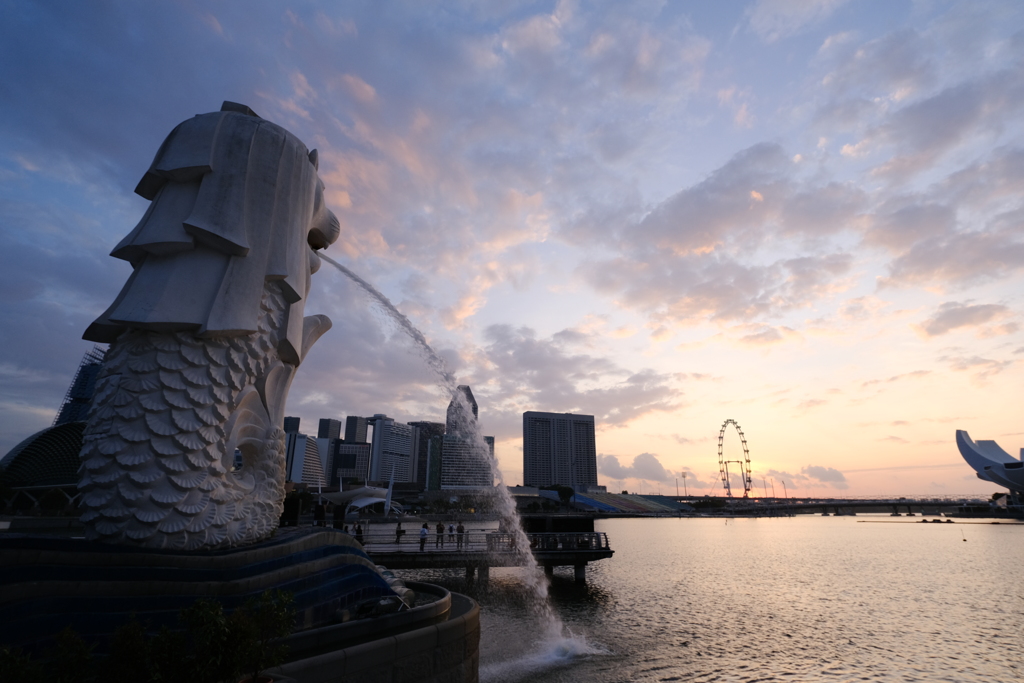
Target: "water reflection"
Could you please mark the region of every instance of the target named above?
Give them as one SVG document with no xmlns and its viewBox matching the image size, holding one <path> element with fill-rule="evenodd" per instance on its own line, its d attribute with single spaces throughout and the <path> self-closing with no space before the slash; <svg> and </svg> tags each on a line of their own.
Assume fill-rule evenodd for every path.
<svg viewBox="0 0 1024 683">
<path fill-rule="evenodd" d="M 564 568 L 553 579 L 551 593 L 554 606 L 572 632 L 584 639 L 590 650 L 556 655 L 550 642 L 538 642 L 536 623 L 524 606 L 517 569 L 492 570 L 490 587 L 467 586 L 462 575 L 438 571 L 429 579 L 473 596 L 482 604 L 481 678 L 490 681 L 837 681 L 1020 681 L 1019 637 L 1024 630 L 1024 584 L 1018 578 L 1024 562 L 1024 525 L 874 524 L 864 515 L 852 518 L 735 519 L 724 525 L 722 520 L 635 519 L 598 521 L 598 530 L 608 533 L 616 557 L 589 566 L 587 586 L 575 586 Z"/>
</svg>

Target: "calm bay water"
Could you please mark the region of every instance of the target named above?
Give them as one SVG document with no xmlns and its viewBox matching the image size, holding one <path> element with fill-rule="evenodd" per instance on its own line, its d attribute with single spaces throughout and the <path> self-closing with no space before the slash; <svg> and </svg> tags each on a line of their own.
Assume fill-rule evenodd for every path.
<svg viewBox="0 0 1024 683">
<path fill-rule="evenodd" d="M 467 586 L 459 571 L 402 572 L 475 596 L 482 608 L 481 681 L 605 682 L 624 681 L 986 681 L 1024 681 L 1024 580 L 1024 524 L 925 524 L 864 515 L 856 517 L 803 517 L 768 519 L 625 519 L 597 521 L 597 530 L 607 532 L 616 556 L 589 566 L 587 586 L 575 586 L 569 568 L 557 570 L 552 585 L 553 607 L 576 637 L 575 646 L 555 648 L 537 638 L 543 629 L 525 608 L 521 569 L 493 569 L 488 590 Z"/>
</svg>

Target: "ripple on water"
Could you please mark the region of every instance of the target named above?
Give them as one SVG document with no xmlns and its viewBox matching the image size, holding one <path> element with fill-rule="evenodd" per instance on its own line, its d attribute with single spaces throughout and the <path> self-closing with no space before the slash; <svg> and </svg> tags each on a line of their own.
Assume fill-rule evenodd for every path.
<svg viewBox="0 0 1024 683">
<path fill-rule="evenodd" d="M 492 570 L 490 590 L 467 586 L 461 576 L 440 570 L 421 577 L 473 595 L 482 606 L 481 680 L 505 683 L 516 681 L 611 683 L 620 681 L 755 682 L 765 681 L 856 682 L 954 681 L 964 683 L 1024 680 L 1018 646 L 1024 623 L 1017 577 L 1024 560 L 1024 525 L 969 526 L 970 544 L 963 544 L 958 525 L 872 524 L 859 522 L 868 518 L 814 518 L 731 520 L 727 526 L 714 519 L 635 519 L 598 521 L 598 530 L 607 532 L 616 556 L 588 567 L 588 585 L 575 586 L 570 571 L 557 570 L 550 589 L 554 607 L 573 635 L 567 644 L 540 640 L 538 624 L 524 607 L 516 569 Z"/>
</svg>

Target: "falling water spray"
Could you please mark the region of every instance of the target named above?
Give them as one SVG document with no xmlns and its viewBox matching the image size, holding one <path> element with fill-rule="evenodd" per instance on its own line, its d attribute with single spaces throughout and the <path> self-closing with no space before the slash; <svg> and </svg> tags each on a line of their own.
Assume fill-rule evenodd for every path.
<svg viewBox="0 0 1024 683">
<path fill-rule="evenodd" d="M 546 641 L 571 654 L 584 649 L 564 646 L 567 640 L 562 622 L 552 609 L 548 596 L 548 581 L 532 554 L 529 540 L 521 525 L 515 502 L 503 480 L 503 476 L 482 435 L 464 393 L 458 389 L 455 379 L 442 358 L 434 351 L 420 331 L 381 293 L 368 282 L 344 266 L 320 253 L 320 258 L 334 266 L 357 285 L 381 307 L 418 346 L 427 363 L 439 378 L 439 385 L 447 399 L 454 399 L 460 405 L 458 424 L 459 436 L 470 442 L 473 451 L 488 462 L 492 474 L 498 485 L 494 488 L 495 502 L 501 525 L 511 537 L 509 549 L 515 553 L 518 564 L 526 568 L 525 578 L 534 609 L 544 625 Z"/>
</svg>

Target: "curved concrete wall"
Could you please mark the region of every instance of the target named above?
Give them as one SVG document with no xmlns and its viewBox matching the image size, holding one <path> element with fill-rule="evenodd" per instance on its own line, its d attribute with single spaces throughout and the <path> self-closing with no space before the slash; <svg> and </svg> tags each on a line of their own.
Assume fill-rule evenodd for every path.
<svg viewBox="0 0 1024 683">
<path fill-rule="evenodd" d="M 298 629 L 306 629 L 334 623 L 337 610 L 365 600 L 395 595 L 357 543 L 348 535 L 331 529 L 306 529 L 282 531 L 269 541 L 229 550 L 183 552 L 122 547 L 82 540 L 45 538 L 6 534 L 0 540 L 0 643 L 30 648 L 46 642 L 68 625 L 87 638 L 103 638 L 127 621 L 132 612 L 155 627 L 162 625 L 177 627 L 178 612 L 201 598 L 215 598 L 232 611 L 248 598 L 267 590 L 282 589 L 294 595 Z"/>
<path fill-rule="evenodd" d="M 311 683 L 477 683 L 479 667 L 480 611 L 476 602 L 463 595 L 451 593 L 451 613 L 446 621 L 301 660 L 293 661 L 270 672 L 282 680 Z M 412 584 L 414 590 L 422 590 L 422 585 Z"/>
</svg>

